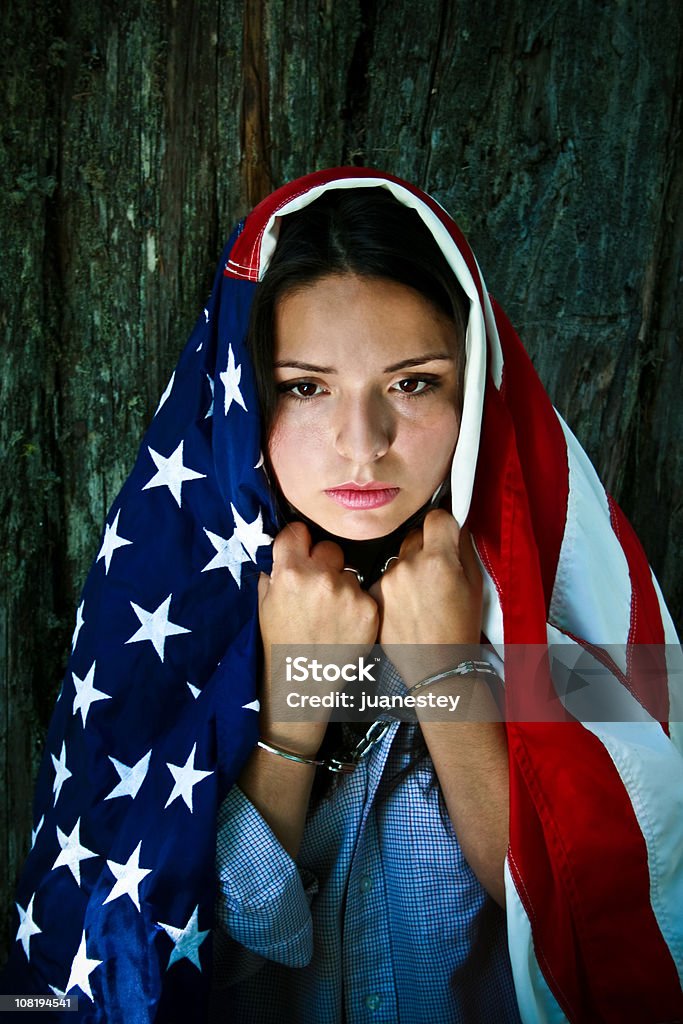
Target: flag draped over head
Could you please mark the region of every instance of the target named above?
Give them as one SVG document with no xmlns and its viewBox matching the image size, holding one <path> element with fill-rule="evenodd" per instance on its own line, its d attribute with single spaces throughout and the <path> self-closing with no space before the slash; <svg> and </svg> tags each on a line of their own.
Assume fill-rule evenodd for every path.
<svg viewBox="0 0 683 1024">
<path fill-rule="evenodd" d="M 525 692 L 507 645 L 562 641 L 593 651 L 607 644 L 663 644 L 677 641 L 655 580 L 623 515 L 602 488 L 583 451 L 553 408 L 505 315 L 489 297 L 474 257 L 454 223 L 437 203 L 411 185 L 373 170 L 345 168 L 316 173 L 282 188 L 258 206 L 227 245 L 212 292 L 144 439 L 133 471 L 110 511 L 99 551 L 79 604 L 70 660 L 51 726 L 37 788 L 33 846 L 17 891 L 18 926 L 4 991 L 78 995 L 79 1011 L 64 1020 L 166 1022 L 202 1019 L 211 980 L 216 810 L 257 739 L 259 634 L 256 595 L 258 572 L 269 570 L 277 519 L 263 464 L 261 425 L 254 377 L 245 343 L 251 300 L 277 243 L 280 220 L 332 188 L 384 187 L 417 212 L 431 232 L 470 301 L 463 411 L 452 471 L 453 515 L 468 520 L 482 565 L 485 588 L 484 633 L 505 658 L 507 691 Z M 614 680 L 634 706 L 633 722 L 509 721 L 511 825 L 506 872 L 508 932 L 515 985 L 524 1021 L 671 1021 L 683 1016 L 679 973 L 683 970 L 683 792 L 679 725 L 650 714 L 634 684 L 631 662 L 614 666 Z M 657 706 L 670 705 L 666 682 Z"/>
</svg>

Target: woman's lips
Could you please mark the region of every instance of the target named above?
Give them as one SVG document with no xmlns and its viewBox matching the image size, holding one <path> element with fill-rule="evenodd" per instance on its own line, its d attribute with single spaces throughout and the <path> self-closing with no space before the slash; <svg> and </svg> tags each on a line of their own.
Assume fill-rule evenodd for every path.
<svg viewBox="0 0 683 1024">
<path fill-rule="evenodd" d="M 390 503 L 398 494 L 401 488 L 388 485 L 371 483 L 367 485 L 342 485 L 338 487 L 328 489 L 324 492 L 334 501 L 344 507 L 352 509 L 371 509 L 380 507 Z"/>
</svg>

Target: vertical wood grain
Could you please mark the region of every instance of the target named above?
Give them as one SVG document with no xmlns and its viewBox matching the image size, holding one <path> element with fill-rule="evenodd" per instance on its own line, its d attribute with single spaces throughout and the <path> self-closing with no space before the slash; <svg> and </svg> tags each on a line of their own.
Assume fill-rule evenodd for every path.
<svg viewBox="0 0 683 1024">
<path fill-rule="evenodd" d="M 0 10 L 4 46 L 0 162 L 1 331 L 0 620 L 0 948 L 8 939 L 13 886 L 30 838 L 33 778 L 68 651 L 80 586 L 99 544 L 104 517 L 130 467 L 138 444 L 208 290 L 219 249 L 235 221 L 274 187 L 309 170 L 344 163 L 366 164 L 403 175 L 431 191 L 460 221 L 479 257 L 487 282 L 515 323 L 547 387 L 639 532 L 676 615 L 683 610 L 680 572 L 683 508 L 680 311 L 682 176 L 680 148 L 682 17 L 678 6 L 655 0 L 644 6 L 624 0 L 580 0 L 575 5 L 424 0 L 417 4 L 387 0 L 107 0 L 95 3 L 7 0 Z"/>
</svg>

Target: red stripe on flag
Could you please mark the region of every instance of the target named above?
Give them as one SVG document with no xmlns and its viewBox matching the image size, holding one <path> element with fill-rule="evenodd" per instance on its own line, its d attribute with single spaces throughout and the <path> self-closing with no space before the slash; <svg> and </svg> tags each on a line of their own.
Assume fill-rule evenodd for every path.
<svg viewBox="0 0 683 1024">
<path fill-rule="evenodd" d="M 659 602 L 652 579 L 650 568 L 641 545 L 631 525 L 621 509 L 609 494 L 608 501 L 612 526 L 627 559 L 632 586 L 632 607 L 629 643 L 638 644 L 664 644 L 665 637 Z"/>
<path fill-rule="evenodd" d="M 547 620 L 564 533 L 569 489 L 568 458 L 564 434 L 556 413 L 519 338 L 501 308 L 492 299 L 504 358 L 504 398 L 513 420 L 517 449 L 541 568 Z"/>
<path fill-rule="evenodd" d="M 470 514 L 468 522 L 483 560 L 497 588 L 503 613 L 505 643 L 520 641 L 542 645 L 547 641 L 545 603 L 541 581 L 538 551 L 532 534 L 523 478 L 516 449 L 513 425 L 502 395 L 487 378 L 479 455 Z"/>
<path fill-rule="evenodd" d="M 626 516 L 609 494 L 608 501 L 612 527 L 619 541 L 627 561 L 631 585 L 631 622 L 628 640 L 627 661 L 627 683 L 632 692 L 655 719 L 661 722 L 668 734 L 669 701 L 664 629 L 658 597 L 652 579 L 650 568 L 641 545 Z"/>
<path fill-rule="evenodd" d="M 641 1024 L 675 1020 L 683 1016 L 683 997 L 676 967 L 651 908 L 647 848 L 627 793 L 609 755 L 599 739 L 578 724 L 542 725 L 510 725 L 508 729 L 511 763 L 511 864 L 517 888 L 530 920 L 538 962 L 552 991 L 571 1022 L 615 1024 L 636 1020 Z"/>
</svg>

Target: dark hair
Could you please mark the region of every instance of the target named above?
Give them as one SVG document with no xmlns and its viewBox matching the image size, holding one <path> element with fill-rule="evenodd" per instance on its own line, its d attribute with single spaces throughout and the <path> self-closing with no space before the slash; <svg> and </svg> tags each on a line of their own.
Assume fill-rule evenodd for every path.
<svg viewBox="0 0 683 1024">
<path fill-rule="evenodd" d="M 274 418 L 278 397 L 273 377 L 274 326 L 276 305 L 280 299 L 329 275 L 349 273 L 364 277 L 388 279 L 413 288 L 455 323 L 459 339 L 464 343 L 468 303 L 463 291 L 431 233 L 416 211 L 404 205 L 383 187 L 331 190 L 303 209 L 282 218 L 277 246 L 262 281 L 256 289 L 250 320 L 248 344 L 254 366 L 265 433 L 264 454 Z M 460 360 L 461 397 L 465 355 Z"/>
</svg>

